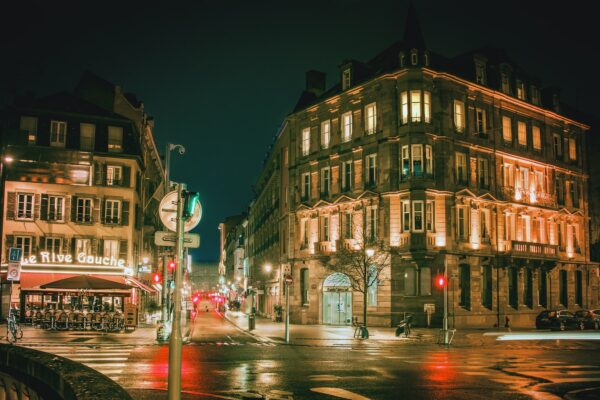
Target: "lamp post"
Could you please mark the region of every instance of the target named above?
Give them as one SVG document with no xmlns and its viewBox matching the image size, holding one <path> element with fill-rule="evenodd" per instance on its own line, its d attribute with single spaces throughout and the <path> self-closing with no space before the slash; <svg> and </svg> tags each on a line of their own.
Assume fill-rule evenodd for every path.
<svg viewBox="0 0 600 400">
<path fill-rule="evenodd" d="M 163 273 L 162 296 L 162 309 L 161 318 L 163 322 L 168 321 L 170 316 L 168 310 L 168 295 L 169 291 L 168 284 L 168 257 L 164 257 L 163 262 Z M 176 149 L 178 149 L 180 155 L 185 154 L 185 147 L 179 144 L 167 143 L 165 154 L 165 173 L 164 188 L 165 194 L 169 192 L 170 188 L 170 152 Z"/>
<path fill-rule="evenodd" d="M 0 255 L 4 254 L 4 250 L 3 245 L 4 245 L 3 234 L 3 225 L 5 202 L 5 196 L 4 192 L 5 182 L 5 175 L 4 171 L 5 167 L 4 164 L 10 164 L 14 159 L 9 155 L 5 155 L 3 149 L 1 154 L 0 152 L 0 198 L 2 205 L 0 208 Z M 1 307 L 0 308 L 0 315 L 2 314 Z M 0 287 L 0 296 L 1 294 L 1 285 Z M 9 303 L 10 306 L 10 300 Z"/>
</svg>

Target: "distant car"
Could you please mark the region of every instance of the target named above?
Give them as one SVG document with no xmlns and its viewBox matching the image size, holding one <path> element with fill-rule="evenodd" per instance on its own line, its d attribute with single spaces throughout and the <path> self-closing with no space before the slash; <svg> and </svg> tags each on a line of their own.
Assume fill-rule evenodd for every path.
<svg viewBox="0 0 600 400">
<path fill-rule="evenodd" d="M 567 310 L 544 310 L 536 318 L 536 328 L 539 329 L 564 330 L 571 329 L 577 329 L 581 330 L 585 328 L 584 322 L 575 317 L 573 313 Z"/>
<path fill-rule="evenodd" d="M 576 318 L 584 324 L 585 329 L 600 329 L 600 314 L 596 313 L 592 310 L 579 310 L 574 313 Z M 600 310 L 595 310 L 598 311 Z"/>
</svg>

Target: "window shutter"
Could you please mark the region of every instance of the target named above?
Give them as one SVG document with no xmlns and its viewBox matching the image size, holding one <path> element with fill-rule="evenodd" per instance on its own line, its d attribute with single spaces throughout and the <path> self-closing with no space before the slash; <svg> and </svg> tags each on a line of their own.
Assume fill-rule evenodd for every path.
<svg viewBox="0 0 600 400">
<path fill-rule="evenodd" d="M 128 241 L 126 240 L 120 240 L 119 251 L 119 258 L 122 259 L 127 260 L 128 248 Z"/>
<path fill-rule="evenodd" d="M 40 236 L 39 239 L 39 246 L 38 246 L 40 250 L 47 250 L 46 247 L 46 237 L 44 236 Z"/>
<path fill-rule="evenodd" d="M 41 196 L 41 200 L 40 219 L 43 220 L 48 220 L 48 210 L 49 196 L 46 194 L 42 194 Z"/>
<path fill-rule="evenodd" d="M 6 219 L 14 220 L 15 219 L 16 201 L 16 193 L 14 192 L 8 192 L 7 195 Z"/>
<path fill-rule="evenodd" d="M 362 115 L 362 110 L 358 110 L 353 113 L 353 115 L 354 123 L 352 129 L 353 129 L 352 136 L 355 137 L 362 136 L 362 135 L 364 131 L 364 126 L 362 120 L 363 120 Z M 366 116 L 365 119 L 366 121 Z"/>
<path fill-rule="evenodd" d="M 101 199 L 99 198 L 95 198 L 91 201 L 93 202 L 92 217 L 92 223 L 101 222 L 100 216 L 101 204 Z"/>
<path fill-rule="evenodd" d="M 105 199 L 102 199 L 98 198 L 97 201 L 100 210 L 99 211 L 100 214 L 99 219 L 100 223 L 104 224 L 106 223 L 105 212 L 105 203 L 106 205 Z"/>
<path fill-rule="evenodd" d="M 40 194 L 35 194 L 34 197 L 34 204 L 33 217 L 35 220 L 37 216 L 38 220 L 40 217 L 40 213 L 41 209 L 40 205 L 41 201 L 41 197 Z"/>
<path fill-rule="evenodd" d="M 94 177 L 95 185 L 99 186 L 103 185 L 103 164 L 99 162 L 95 162 L 94 165 L 95 176 Z"/>
<path fill-rule="evenodd" d="M 5 243 L 7 251 L 6 257 L 8 258 L 8 249 L 12 247 L 14 244 L 14 235 L 6 235 L 5 238 Z"/>
<path fill-rule="evenodd" d="M 66 223 L 68 219 L 67 215 L 68 216 L 69 216 L 71 212 L 71 199 L 67 196 L 65 196 L 64 199 L 64 211 L 63 218 Z"/>
<path fill-rule="evenodd" d="M 71 249 L 70 251 L 74 258 L 78 255 L 75 254 L 76 248 L 76 243 L 77 239 L 78 238 L 74 237 L 70 240 L 70 245 Z"/>
<path fill-rule="evenodd" d="M 129 214 L 130 202 L 128 201 L 122 201 L 122 208 L 121 223 L 124 227 L 129 225 Z"/>
<path fill-rule="evenodd" d="M 131 182 L 131 167 L 127 166 L 123 166 L 122 169 L 122 186 L 124 187 L 128 187 L 129 189 Z"/>
<path fill-rule="evenodd" d="M 72 196 L 71 199 L 70 204 L 71 202 L 70 217 L 72 222 L 76 222 L 77 212 L 77 198 L 76 196 Z"/>
<path fill-rule="evenodd" d="M 63 248 L 63 252 L 64 254 L 68 254 L 69 252 L 73 255 L 74 252 L 71 250 L 72 246 L 71 245 L 74 239 L 70 240 L 66 238 L 63 238 L 62 243 Z"/>
<path fill-rule="evenodd" d="M 100 255 L 99 250 L 99 242 L 101 242 L 101 240 L 94 237 L 91 241 L 91 250 L 92 254 L 96 255 L 96 256 Z"/>
</svg>

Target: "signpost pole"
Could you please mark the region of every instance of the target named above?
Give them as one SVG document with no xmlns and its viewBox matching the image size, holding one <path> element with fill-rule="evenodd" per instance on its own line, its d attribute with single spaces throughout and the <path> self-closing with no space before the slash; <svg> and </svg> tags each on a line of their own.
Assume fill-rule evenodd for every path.
<svg viewBox="0 0 600 400">
<path fill-rule="evenodd" d="M 286 344 L 289 344 L 289 292 L 289 286 L 288 282 L 285 282 L 285 299 L 286 303 L 285 328 L 285 340 Z"/>
<path fill-rule="evenodd" d="M 176 232 L 177 240 L 175 249 L 176 261 L 176 268 L 174 272 L 175 280 L 175 285 L 173 297 L 173 313 L 172 328 L 169 343 L 169 358 L 168 381 L 168 400 L 180 400 L 181 396 L 181 375 L 182 353 L 181 311 L 181 293 L 184 261 L 183 259 L 184 241 L 183 200 L 183 191 L 187 189 L 185 184 L 181 183 L 177 185 L 177 227 Z"/>
<path fill-rule="evenodd" d="M 443 326 L 443 345 L 449 345 L 448 319 L 448 276 L 447 259 L 447 255 L 444 259 L 444 278 L 445 282 L 444 287 L 444 303 Z"/>
</svg>

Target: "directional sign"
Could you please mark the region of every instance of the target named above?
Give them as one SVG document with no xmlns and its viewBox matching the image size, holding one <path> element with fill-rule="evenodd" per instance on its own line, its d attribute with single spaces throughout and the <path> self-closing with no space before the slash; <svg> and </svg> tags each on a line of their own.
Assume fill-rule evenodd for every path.
<svg viewBox="0 0 600 400">
<path fill-rule="evenodd" d="M 176 191 L 172 191 L 163 197 L 159 206 L 159 216 L 165 227 L 172 232 L 176 231 L 177 208 L 178 192 Z M 202 214 L 202 208 L 199 202 L 196 208 L 195 207 L 194 213 L 189 219 L 185 221 L 184 227 L 184 231 L 187 232 L 197 226 L 200 221 Z"/>
<path fill-rule="evenodd" d="M 174 247 L 176 244 L 176 236 L 173 232 L 160 231 L 156 231 L 155 234 L 155 244 L 159 246 Z M 200 248 L 200 235 L 192 233 L 186 233 L 184 237 L 184 248 Z"/>
<path fill-rule="evenodd" d="M 8 263 L 7 272 L 7 280 L 12 281 L 20 281 L 21 266 L 20 262 L 10 262 Z"/>
<path fill-rule="evenodd" d="M 21 257 L 22 249 L 20 248 L 11 247 L 9 250 L 9 262 L 19 262 L 21 261 Z"/>
</svg>

